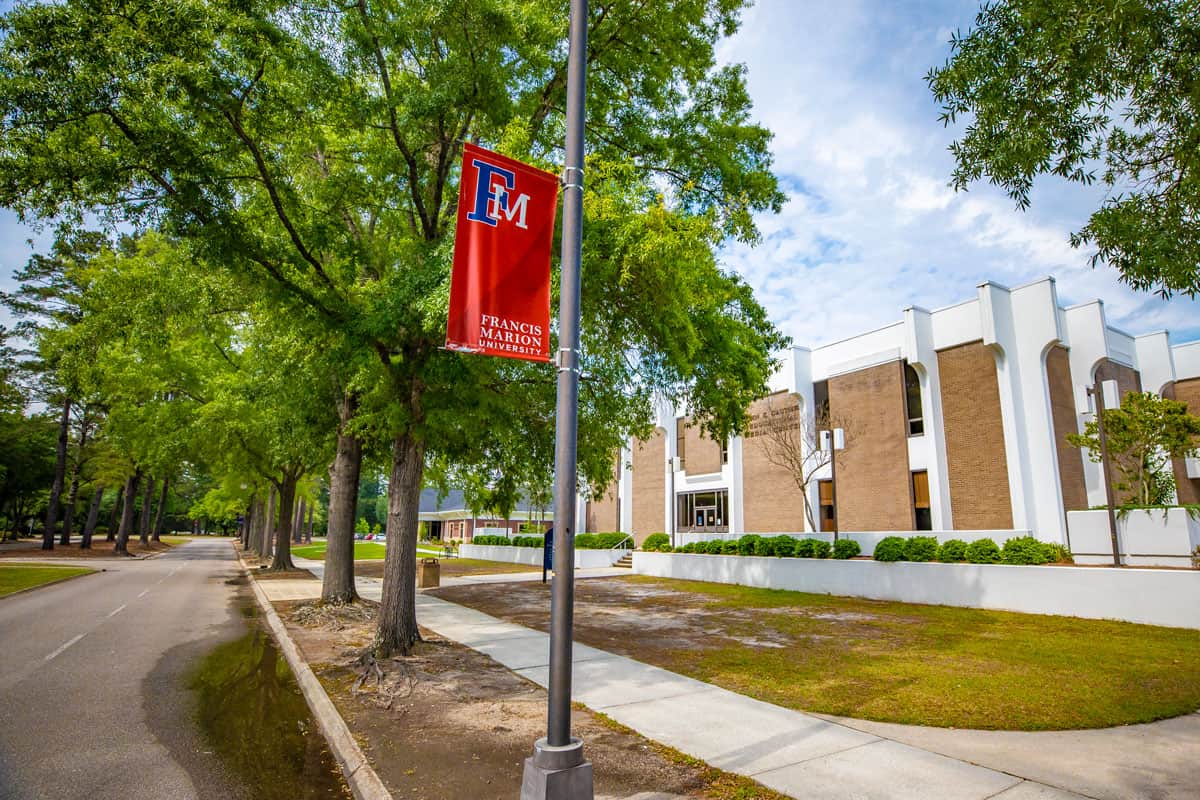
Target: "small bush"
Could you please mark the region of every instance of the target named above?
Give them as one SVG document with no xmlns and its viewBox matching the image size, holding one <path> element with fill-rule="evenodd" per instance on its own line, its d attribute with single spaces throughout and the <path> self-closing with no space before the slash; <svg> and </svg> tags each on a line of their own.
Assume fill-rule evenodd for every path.
<svg viewBox="0 0 1200 800">
<path fill-rule="evenodd" d="M 737 555 L 739 552 L 739 544 L 737 540 L 730 539 L 722 541 L 722 553 L 728 555 Z"/>
<path fill-rule="evenodd" d="M 720 555 L 725 553 L 727 542 L 724 540 L 712 540 L 709 543 L 708 553 L 716 555 Z"/>
<path fill-rule="evenodd" d="M 654 533 L 647 537 L 642 544 L 642 550 L 649 552 L 662 551 L 671 549 L 669 536 L 665 533 L 659 532 Z"/>
<path fill-rule="evenodd" d="M 683 545 L 682 552 L 687 553 L 696 553 L 696 542 L 690 542 Z"/>
<path fill-rule="evenodd" d="M 876 546 L 873 556 L 875 560 L 885 562 L 896 562 L 905 560 L 905 539 L 897 536 L 889 536 L 881 540 Z"/>
<path fill-rule="evenodd" d="M 905 560 L 915 562 L 926 562 L 935 560 L 938 553 L 938 543 L 936 537 L 928 536 L 916 536 L 907 539 L 904 552 Z"/>
<path fill-rule="evenodd" d="M 979 564 L 992 564 L 1000 562 L 1000 549 L 996 543 L 988 537 L 971 542 L 966 549 L 966 558 L 970 563 Z"/>
<path fill-rule="evenodd" d="M 1073 557 L 1069 550 L 1065 546 L 1055 543 L 1043 543 L 1043 550 L 1044 548 L 1047 563 L 1073 563 Z"/>
<path fill-rule="evenodd" d="M 774 555 L 778 557 L 791 557 L 795 555 L 795 549 L 798 542 L 794 537 L 787 536 L 774 537 L 773 544 Z"/>
<path fill-rule="evenodd" d="M 754 555 L 759 556 L 770 556 L 774 555 L 774 544 L 773 539 L 776 537 L 762 537 L 757 539 L 754 545 Z"/>
<path fill-rule="evenodd" d="M 1001 553 L 1001 561 L 1006 564 L 1021 565 L 1038 565 L 1046 563 L 1050 558 L 1043 543 L 1032 536 L 1009 538 L 1003 546 Z"/>
<path fill-rule="evenodd" d="M 938 561 L 948 563 L 966 561 L 967 544 L 964 540 L 952 539 L 946 541 L 938 548 L 937 557 Z"/>
<path fill-rule="evenodd" d="M 832 553 L 834 559 L 849 559 L 859 555 L 861 552 L 861 547 L 857 541 L 850 539 L 840 539 L 833 544 Z"/>
<path fill-rule="evenodd" d="M 756 544 L 762 537 L 752 534 L 746 534 L 738 539 L 738 555 L 749 556 L 755 554 Z"/>
<path fill-rule="evenodd" d="M 813 557 L 813 544 L 814 540 L 808 537 L 797 540 L 794 551 L 794 556 L 800 558 L 809 558 Z"/>
<path fill-rule="evenodd" d="M 832 547 L 831 543 L 821 540 L 810 540 L 813 542 L 812 549 L 812 554 L 814 558 L 823 559 L 829 558 L 832 552 Z"/>
</svg>

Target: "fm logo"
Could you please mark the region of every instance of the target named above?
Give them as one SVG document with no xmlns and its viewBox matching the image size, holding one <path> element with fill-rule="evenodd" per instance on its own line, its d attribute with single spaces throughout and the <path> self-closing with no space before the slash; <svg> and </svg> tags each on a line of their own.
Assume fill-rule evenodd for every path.
<svg viewBox="0 0 1200 800">
<path fill-rule="evenodd" d="M 515 184 L 515 173 L 511 171 L 479 159 L 472 159 L 471 165 L 477 172 L 476 190 L 473 208 L 467 215 L 467 220 L 483 223 L 493 227 L 497 226 L 502 216 L 509 222 L 514 222 L 518 228 L 527 229 L 526 217 L 529 194 L 512 194 Z"/>
</svg>

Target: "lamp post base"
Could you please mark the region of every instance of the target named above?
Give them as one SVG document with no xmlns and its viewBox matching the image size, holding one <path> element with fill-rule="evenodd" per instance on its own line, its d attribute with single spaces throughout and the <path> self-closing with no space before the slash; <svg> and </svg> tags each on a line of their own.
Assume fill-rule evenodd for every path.
<svg viewBox="0 0 1200 800">
<path fill-rule="evenodd" d="M 550 746 L 544 738 L 535 742 L 533 755 L 525 760 L 521 794 L 521 800 L 594 800 L 593 766 L 583 758 L 583 745 L 580 739 L 572 737 L 567 746 Z"/>
</svg>

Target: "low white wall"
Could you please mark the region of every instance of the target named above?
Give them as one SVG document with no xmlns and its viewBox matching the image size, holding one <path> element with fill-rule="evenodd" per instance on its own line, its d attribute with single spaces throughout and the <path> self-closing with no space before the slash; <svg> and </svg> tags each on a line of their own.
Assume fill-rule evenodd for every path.
<svg viewBox="0 0 1200 800">
<path fill-rule="evenodd" d="M 543 562 L 543 548 L 538 548 L 507 546 L 489 546 L 464 544 L 459 547 L 459 555 L 465 558 L 541 566 Z M 597 550 L 575 549 L 575 568 L 589 568 L 612 567 L 628 550 Z"/>
<path fill-rule="evenodd" d="M 643 575 L 883 600 L 1117 620 L 1175 627 L 1200 628 L 1200 574 L 1192 571 L 1134 569 L 1126 570 L 1084 567 L 1024 566 L 827 560 L 638 552 L 633 555 L 633 572 Z"/>
<path fill-rule="evenodd" d="M 914 536 L 936 536 L 940 544 L 951 539 L 958 539 L 969 543 L 978 539 L 991 538 L 1001 547 L 1007 539 L 1031 535 L 1029 530 L 943 530 L 939 531 L 844 531 L 839 533 L 840 538 L 856 540 L 859 544 L 864 555 L 871 555 L 879 541 L 889 536 L 898 536 L 906 538 Z M 679 547 L 692 542 L 720 539 L 738 539 L 743 534 L 701 533 L 676 533 L 676 542 Z M 811 538 L 832 542 L 833 536 L 831 532 L 772 532 L 756 534 L 765 537 L 787 535 L 796 538 Z"/>
<path fill-rule="evenodd" d="M 1132 510 L 1117 517 L 1118 542 L 1123 564 L 1134 566 L 1159 566 L 1192 567 L 1191 555 L 1200 544 L 1200 520 L 1192 519 L 1184 508 Z M 1068 511 L 1068 526 L 1071 551 L 1078 564 L 1112 564 L 1112 546 L 1107 511 L 1103 510 Z"/>
</svg>

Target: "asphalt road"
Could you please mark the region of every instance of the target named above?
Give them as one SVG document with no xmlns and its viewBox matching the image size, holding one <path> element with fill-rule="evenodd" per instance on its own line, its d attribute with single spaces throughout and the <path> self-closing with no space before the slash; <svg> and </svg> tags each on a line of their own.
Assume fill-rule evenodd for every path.
<svg viewBox="0 0 1200 800">
<path fill-rule="evenodd" d="M 198 659 L 220 643 L 246 633 L 236 607 L 238 566 L 228 540 L 198 541 L 175 548 L 156 559 L 93 562 L 89 565 L 106 571 L 0 600 L 0 799 L 11 800 L 86 798 L 90 800 L 145 798 L 228 798 L 243 792 L 205 745 L 193 721 L 193 699 L 186 686 L 186 675 Z"/>
</svg>

